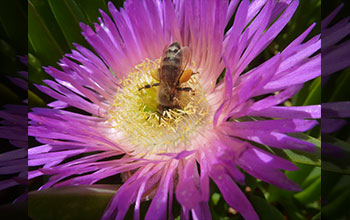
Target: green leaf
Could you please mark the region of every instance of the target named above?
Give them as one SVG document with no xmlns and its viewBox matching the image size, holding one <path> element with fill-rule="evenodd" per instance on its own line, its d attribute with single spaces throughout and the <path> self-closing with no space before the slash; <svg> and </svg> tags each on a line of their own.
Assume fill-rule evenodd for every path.
<svg viewBox="0 0 350 220">
<path fill-rule="evenodd" d="M 319 212 L 319 213 L 315 215 L 312 219 L 313 220 L 320 220 L 321 218 L 321 212 Z"/>
<path fill-rule="evenodd" d="M 87 20 L 82 12 L 76 3 L 72 0 L 59 0 L 61 1 L 53 0 L 49 0 L 49 4 L 58 24 L 59 25 L 68 44 L 71 49 L 75 48 L 71 43 L 77 43 L 86 46 L 88 42 L 86 42 L 81 34 L 81 29 L 79 24 L 80 22 L 87 23 Z"/>
<path fill-rule="evenodd" d="M 34 6 L 38 14 L 41 18 L 52 35 L 63 51 L 68 52 L 69 48 L 65 38 L 53 14 L 49 5 L 48 1 L 36 0 L 31 0 L 31 2 Z"/>
<path fill-rule="evenodd" d="M 303 188 L 304 188 L 308 185 L 304 183 L 309 177 L 314 169 L 316 169 L 320 170 L 320 167 L 317 167 L 299 163 L 296 164 L 299 169 L 296 171 L 287 171 L 285 172 L 287 177 L 292 181 L 297 183 Z"/>
<path fill-rule="evenodd" d="M 333 152 L 337 152 L 336 153 L 332 153 L 330 148 L 326 150 L 330 152 L 325 151 L 322 155 L 322 169 L 334 172 L 345 174 L 350 174 L 350 167 L 349 163 L 350 151 L 350 143 L 345 142 L 334 137 L 327 135 L 322 136 L 322 141 L 331 145 L 329 148 L 332 146 L 337 149 Z"/>
<path fill-rule="evenodd" d="M 21 64 L 17 56 L 15 48 L 6 41 L 2 39 L 0 39 L 0 46 L 1 74 L 9 76 L 18 77 L 17 71 L 23 70 L 25 69 L 25 65 Z"/>
<path fill-rule="evenodd" d="M 2 97 L 1 100 L 1 104 L 18 103 L 20 102 L 20 99 L 16 93 L 15 93 L 10 89 L 4 85 L 5 84 L 0 83 L 0 92 Z"/>
<path fill-rule="evenodd" d="M 15 48 L 18 55 L 25 55 L 27 51 L 27 39 L 26 35 L 27 27 L 27 15 L 26 13 L 27 9 L 25 4 L 20 0 L 13 0 L 11 1 L 2 1 L 0 9 L 0 24 L 2 29 L 6 36 L 6 40 Z"/>
<path fill-rule="evenodd" d="M 300 106 L 303 105 L 308 105 L 319 104 L 321 101 L 321 77 L 318 77 L 311 82 L 307 82 L 304 86 L 292 99 L 293 106 L 294 105 Z"/>
<path fill-rule="evenodd" d="M 290 198 L 282 198 L 284 199 L 279 200 L 280 203 L 283 207 L 287 214 L 287 219 L 296 220 L 307 220 L 307 219 L 303 213 L 301 213 L 300 207 L 298 207 L 294 201 Z"/>
<path fill-rule="evenodd" d="M 294 196 L 299 202 L 303 204 L 307 204 L 312 202 L 320 198 L 321 190 L 321 178 L 319 178 L 315 181 L 309 186 L 307 188 L 300 192 L 295 194 Z"/>
<path fill-rule="evenodd" d="M 221 197 L 221 194 L 217 193 L 213 193 L 211 197 L 212 201 L 214 205 L 217 205 Z"/>
<path fill-rule="evenodd" d="M 253 206 L 255 210 L 258 214 L 260 219 L 262 220 L 266 219 L 267 220 L 284 220 L 284 218 L 280 211 L 273 206 L 268 203 L 265 199 L 254 195 L 250 195 L 249 198 L 249 199 Z"/>
<path fill-rule="evenodd" d="M 309 186 L 320 178 L 320 169 L 321 168 L 303 164 L 298 164 L 296 165 L 300 168 L 299 169 L 295 171 L 287 171 L 285 172 L 287 177 L 292 181 L 300 185 L 303 190 L 306 190 L 308 186 Z M 297 192 L 290 191 L 279 188 L 273 185 L 270 185 L 268 190 L 268 194 L 267 199 L 269 202 L 278 202 L 281 200 L 288 200 L 286 199 L 292 200 L 292 198 Z M 318 196 L 317 198 L 312 200 L 312 202 L 317 201 L 320 196 L 320 191 L 318 192 Z"/>
<path fill-rule="evenodd" d="M 348 175 L 343 175 L 335 174 L 340 178 L 338 178 L 336 182 L 333 182 L 333 186 L 332 184 L 331 187 L 326 188 L 327 190 L 327 195 L 325 195 L 325 198 L 330 199 L 335 199 L 341 194 L 349 188 L 350 184 L 350 176 Z M 326 175 L 325 178 L 325 182 L 330 180 L 328 179 L 333 177 L 335 176 L 331 175 L 333 176 Z M 323 186 L 323 181 L 322 183 L 322 188 Z"/>
<path fill-rule="evenodd" d="M 60 59 L 63 53 L 62 49 L 60 47 L 39 15 L 30 0 L 28 3 L 28 39 L 34 51 L 34 55 L 39 58 L 43 65 L 49 65 L 56 66 L 56 62 Z"/>
<path fill-rule="evenodd" d="M 321 141 L 313 137 L 300 133 L 296 133 L 294 134 L 290 134 L 290 136 L 294 137 L 310 142 L 314 144 L 316 148 L 316 151 L 312 153 L 303 151 L 291 150 L 283 150 L 284 153 L 289 157 L 291 161 L 298 163 L 306 164 L 311 165 L 317 166 L 321 166 Z"/>
<path fill-rule="evenodd" d="M 349 208 L 350 200 L 350 188 L 347 188 L 333 200 L 331 201 L 325 201 L 326 205 L 322 206 L 322 217 L 324 217 L 324 219 L 335 219 L 343 214 L 348 212 Z"/>
<path fill-rule="evenodd" d="M 321 77 L 316 78 L 311 84 L 309 88 L 309 92 L 303 104 L 304 105 L 310 105 L 319 104 L 321 101 Z"/>
<path fill-rule="evenodd" d="M 333 90 L 332 94 L 330 98 L 329 102 L 333 102 L 343 100 L 349 100 L 349 86 L 348 86 L 350 83 L 350 68 L 348 68 L 344 70 L 340 73 L 333 76 L 336 77 L 335 84 L 336 86 L 332 88 Z"/>
<path fill-rule="evenodd" d="M 113 185 L 91 185 L 87 186 L 73 186 L 54 188 L 47 189 L 39 191 L 33 191 L 28 194 L 28 213 L 31 218 L 37 220 L 45 220 L 49 219 L 54 220 L 77 220 L 75 219 L 93 220 L 100 219 L 106 207 L 110 200 L 115 194 L 119 186 Z"/>
<path fill-rule="evenodd" d="M 29 103 L 28 101 L 29 108 L 36 107 L 44 107 L 46 106 L 44 101 L 38 96 L 33 92 L 30 90 L 28 90 L 28 95 Z"/>
<path fill-rule="evenodd" d="M 301 183 L 301 187 L 304 188 L 308 187 L 310 185 L 315 181 L 321 177 L 321 167 L 317 167 L 309 166 L 313 169 L 309 172 L 309 175 L 305 178 L 304 179 Z M 305 164 L 304 166 L 306 166 Z"/>
<path fill-rule="evenodd" d="M 46 73 L 43 71 L 41 62 L 33 55 L 30 53 L 28 53 L 28 72 L 30 73 L 29 76 L 29 82 L 39 84 L 43 84 L 43 80 L 46 79 L 50 78 L 50 76 Z"/>
<path fill-rule="evenodd" d="M 81 10 L 84 14 L 88 21 L 90 25 L 93 25 L 94 22 L 97 22 L 97 18 L 101 16 L 98 10 L 99 9 L 103 10 L 104 12 L 108 13 L 108 11 L 106 3 L 104 0 L 96 0 L 92 1 L 80 0 L 75 0 L 76 3 Z"/>
</svg>

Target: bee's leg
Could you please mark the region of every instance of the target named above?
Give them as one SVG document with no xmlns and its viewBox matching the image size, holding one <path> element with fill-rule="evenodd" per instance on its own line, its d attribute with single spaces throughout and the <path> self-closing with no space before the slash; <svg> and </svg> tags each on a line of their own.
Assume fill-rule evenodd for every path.
<svg viewBox="0 0 350 220">
<path fill-rule="evenodd" d="M 184 91 L 188 92 L 193 91 L 192 88 L 188 87 L 183 87 L 185 88 L 179 87 L 177 87 L 176 90 L 180 91 Z"/>
<path fill-rule="evenodd" d="M 147 89 L 152 87 L 159 86 L 159 83 L 153 83 L 152 85 L 148 84 L 143 87 L 139 88 L 138 91 L 142 90 L 143 89 Z"/>
<path fill-rule="evenodd" d="M 162 113 L 158 111 L 157 112 L 159 115 L 159 124 L 160 126 L 162 115 Z"/>
<path fill-rule="evenodd" d="M 160 126 L 162 115 L 163 117 L 163 113 L 166 108 L 167 107 L 161 106 L 163 105 L 158 105 L 158 107 L 156 108 L 158 108 L 157 112 L 159 115 L 159 124 Z"/>
</svg>

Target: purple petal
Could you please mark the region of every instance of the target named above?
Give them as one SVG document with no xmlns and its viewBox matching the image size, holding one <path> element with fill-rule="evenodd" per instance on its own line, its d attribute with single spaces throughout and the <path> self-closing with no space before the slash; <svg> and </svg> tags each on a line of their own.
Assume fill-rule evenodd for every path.
<svg viewBox="0 0 350 220">
<path fill-rule="evenodd" d="M 347 122 L 346 120 L 338 119 L 332 119 L 322 118 L 321 121 L 321 132 L 324 134 L 331 133 L 335 132 L 341 128 L 345 125 L 347 124 Z"/>
<path fill-rule="evenodd" d="M 254 219 L 258 220 L 259 218 L 252 206 L 246 197 L 240 189 L 228 175 L 224 172 L 222 167 L 216 166 L 214 166 L 211 171 L 210 175 L 220 190 L 225 200 L 229 205 L 240 213 L 245 219 L 254 220 Z"/>
<path fill-rule="evenodd" d="M 191 210 L 192 212 L 192 216 L 194 220 L 210 220 L 212 219 L 211 214 L 210 208 L 209 207 L 208 202 L 200 202 L 195 208 Z"/>
<path fill-rule="evenodd" d="M 342 2 L 334 11 L 325 18 L 322 20 L 321 25 L 322 29 L 326 28 L 329 25 L 333 19 L 338 13 L 342 8 L 344 5 Z"/>
<path fill-rule="evenodd" d="M 189 209 L 195 208 L 198 204 L 201 198 L 199 175 L 197 171 L 197 168 L 196 163 L 194 159 L 189 159 L 184 166 L 183 170 L 179 172 L 179 181 L 176 188 L 176 197 L 179 203 L 183 206 Z"/>
<path fill-rule="evenodd" d="M 260 116 L 276 118 L 320 118 L 321 116 L 321 106 L 319 105 L 314 105 L 312 106 L 294 106 L 290 107 L 280 106 L 275 106 L 264 109 L 250 113 L 250 115 L 255 116 Z"/>
<path fill-rule="evenodd" d="M 289 190 L 300 190 L 300 187 L 296 184 L 288 179 L 279 169 L 292 170 L 296 170 L 297 168 L 295 165 L 288 161 L 268 153 L 258 149 L 251 146 L 251 147 L 242 153 L 239 159 L 237 159 L 237 164 L 243 169 L 251 175 L 264 181 L 272 184 L 284 189 Z"/>
<path fill-rule="evenodd" d="M 322 116 L 324 116 L 326 118 L 336 117 L 339 118 L 346 118 L 350 117 L 350 102 L 346 101 L 348 102 L 340 102 L 326 103 L 322 103 Z"/>
<path fill-rule="evenodd" d="M 174 172 L 177 166 L 178 161 L 173 161 L 171 165 L 170 163 L 167 172 L 163 176 L 159 184 L 159 186 L 156 194 L 152 201 L 150 206 L 146 214 L 145 219 L 145 220 L 162 219 L 166 219 L 167 209 L 168 192 L 170 183 L 171 182 L 173 178 Z"/>
<path fill-rule="evenodd" d="M 256 130 L 273 131 L 281 132 L 285 133 L 304 132 L 312 128 L 319 123 L 313 120 L 295 119 L 281 119 L 279 120 L 266 120 L 254 121 L 232 122 L 228 122 L 221 124 L 224 126 L 230 126 L 231 128 L 242 129 Z"/>
</svg>

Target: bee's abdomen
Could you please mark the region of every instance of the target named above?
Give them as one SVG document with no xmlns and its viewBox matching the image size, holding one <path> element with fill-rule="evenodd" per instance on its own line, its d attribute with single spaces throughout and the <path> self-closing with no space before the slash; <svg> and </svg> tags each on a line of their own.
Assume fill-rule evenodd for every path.
<svg viewBox="0 0 350 220">
<path fill-rule="evenodd" d="M 161 78 L 165 81 L 170 85 L 172 84 L 176 84 L 179 76 L 180 67 L 176 65 L 166 64 L 164 63 L 162 67 L 161 66 L 162 76 Z"/>
</svg>

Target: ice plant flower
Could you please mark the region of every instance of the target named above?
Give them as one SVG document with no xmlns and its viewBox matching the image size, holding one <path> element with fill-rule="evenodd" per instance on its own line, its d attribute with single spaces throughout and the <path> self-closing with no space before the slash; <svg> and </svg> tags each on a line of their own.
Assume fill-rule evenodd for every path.
<svg viewBox="0 0 350 220">
<path fill-rule="evenodd" d="M 320 54 L 315 54 L 320 48 L 320 38 L 316 36 L 304 42 L 314 25 L 312 25 L 286 48 L 262 64 L 246 72 L 247 65 L 261 53 L 286 25 L 299 5 L 297 0 L 274 1 L 227 1 L 223 0 L 211 1 L 169 1 L 136 1 L 128 0 L 119 11 L 110 2 L 108 6 L 112 19 L 104 12 L 93 30 L 88 26 L 81 23 L 82 33 L 98 55 L 79 45 L 75 45 L 76 49 L 61 59 L 59 64 L 62 70 L 50 67 L 44 69 L 57 81 L 45 80 L 47 86 L 37 86 L 41 91 L 58 100 L 49 104 L 50 108 L 34 108 L 29 115 L 31 122 L 28 133 L 43 145 L 29 149 L 29 166 L 40 166 L 29 173 L 29 178 L 45 175 L 52 176 L 40 189 L 57 186 L 92 184 L 110 176 L 121 174 L 123 183 L 105 211 L 102 219 L 123 219 L 132 203 L 134 207 L 134 219 L 140 219 L 140 203 L 145 200 L 153 199 L 144 219 L 173 219 L 172 206 L 174 197 L 181 206 L 183 219 L 189 219 L 190 211 L 194 219 L 211 219 L 209 205 L 209 179 L 213 180 L 220 190 L 226 202 L 246 219 L 258 219 L 256 212 L 236 183 L 244 185 L 244 175 L 238 167 L 257 178 L 287 190 L 300 190 L 298 186 L 287 178 L 281 170 L 297 170 L 296 166 L 287 160 L 254 146 L 254 142 L 275 148 L 314 151 L 313 144 L 288 135 L 288 133 L 304 132 L 317 124 L 312 118 L 320 118 L 320 106 L 280 106 L 283 102 L 291 97 L 302 87 L 303 83 L 320 75 Z M 180 108 L 167 110 L 161 117 L 157 111 L 157 87 L 139 90 L 143 86 L 156 82 L 154 74 L 159 67 L 163 49 L 174 41 L 190 49 L 192 58 L 185 70 L 192 70 L 196 74 L 180 86 L 193 88 L 191 92 L 183 92 L 179 100 Z M 86 114 L 72 112 L 63 109 L 68 106 L 83 110 Z M 233 25 L 229 27 L 229 21 L 235 13 Z M 224 70 L 225 75 L 222 81 L 217 80 Z"/>
<path fill-rule="evenodd" d="M 1 106 L 0 115 L 1 122 L 0 131 L 0 138 L 8 140 L 10 144 L 9 146 L 5 145 L 1 145 L 0 158 L 0 190 L 5 190 L 15 186 L 26 186 L 27 182 L 27 139 L 28 137 L 27 133 L 28 109 L 27 100 L 24 100 L 22 104 L 8 104 Z M 18 88 L 23 89 L 23 94 L 27 89 L 28 72 L 24 71 L 19 71 L 18 73 L 21 78 L 17 77 L 8 77 Z M 21 202 L 26 199 L 26 195 L 22 194 L 13 201 L 16 202 Z M 21 62 L 27 65 L 27 56 L 21 56 L 19 58 Z"/>
</svg>

